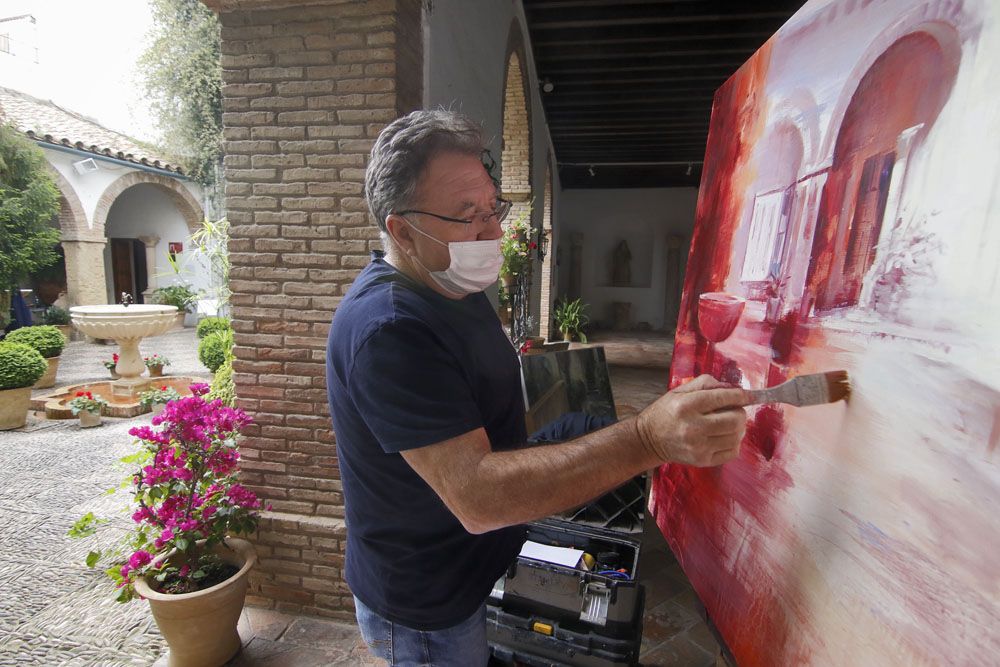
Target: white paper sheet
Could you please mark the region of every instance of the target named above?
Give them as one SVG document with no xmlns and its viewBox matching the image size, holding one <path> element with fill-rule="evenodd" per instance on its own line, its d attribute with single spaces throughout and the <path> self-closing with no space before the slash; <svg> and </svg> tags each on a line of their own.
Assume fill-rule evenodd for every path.
<svg viewBox="0 0 1000 667">
<path fill-rule="evenodd" d="M 576 567 L 580 560 L 584 552 L 582 550 L 566 547 L 550 546 L 531 541 L 526 541 L 520 552 L 520 556 L 542 561 L 570 567 Z"/>
</svg>

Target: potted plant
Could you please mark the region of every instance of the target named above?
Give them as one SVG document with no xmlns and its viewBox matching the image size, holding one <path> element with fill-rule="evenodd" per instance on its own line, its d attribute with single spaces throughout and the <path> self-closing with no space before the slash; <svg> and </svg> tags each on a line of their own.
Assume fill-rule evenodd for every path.
<svg viewBox="0 0 1000 667">
<path fill-rule="evenodd" d="M 207 384 L 191 384 L 193 395 L 168 402 L 164 411 L 152 419 L 152 426 L 136 426 L 128 432 L 138 439 L 139 453 L 121 460 L 135 470 L 128 477 L 135 502 L 134 524 L 121 547 L 107 552 L 90 552 L 86 561 L 92 568 L 103 562 L 110 565 L 106 572 L 115 584 L 118 602 L 126 602 L 139 597 L 148 600 L 154 617 L 170 649 L 169 665 L 223 665 L 241 646 L 236 627 L 244 604 L 248 573 L 257 559 L 251 543 L 232 536 L 256 531 L 261 504 L 254 493 L 237 482 L 237 435 L 252 420 L 242 411 L 205 398 Z M 69 534 L 75 538 L 93 534 L 102 521 L 89 512 L 74 525 Z"/>
<path fill-rule="evenodd" d="M 40 325 L 20 328 L 6 335 L 6 342 L 27 344 L 37 350 L 47 361 L 48 366 L 45 373 L 35 384 L 33 388 L 46 388 L 54 386 L 58 369 L 59 357 L 67 341 L 63 335 L 55 326 L 47 325 Z"/>
<path fill-rule="evenodd" d="M 163 367 L 172 364 L 168 358 L 155 354 L 143 358 L 144 363 L 148 370 L 151 378 L 161 377 L 163 374 Z"/>
<path fill-rule="evenodd" d="M 176 326 L 184 327 L 184 317 L 191 309 L 197 301 L 197 293 L 193 291 L 189 285 L 183 283 L 181 284 L 159 287 L 152 292 L 152 299 L 155 303 L 176 306 L 178 310 L 176 317 L 177 319 Z"/>
<path fill-rule="evenodd" d="M 572 300 L 565 298 L 555 304 L 554 313 L 554 318 L 558 327 L 562 333 L 564 341 L 571 341 L 575 335 L 581 342 L 586 343 L 587 339 L 582 329 L 590 321 L 585 312 L 587 305 L 579 298 Z"/>
<path fill-rule="evenodd" d="M 171 387 L 165 385 L 158 388 L 151 389 L 140 394 L 140 405 L 146 410 L 151 411 L 154 415 L 161 413 L 167 403 L 180 398 L 180 394 L 176 390 Z"/>
<path fill-rule="evenodd" d="M 501 246 L 502 262 L 500 272 L 501 279 L 509 291 L 516 279 L 529 271 L 531 263 L 531 252 L 537 248 L 537 244 L 530 240 L 531 227 L 529 222 L 531 210 L 530 206 L 523 214 L 509 223 L 503 233 L 501 240 Z"/>
<path fill-rule="evenodd" d="M 26 422 L 30 401 L 32 385 L 46 372 L 46 362 L 40 353 L 32 347 L 21 343 L 5 342 L 0 342 L 0 430 L 8 430 L 23 427 Z"/>
<path fill-rule="evenodd" d="M 69 311 L 64 308 L 54 305 L 49 307 L 44 311 L 43 318 L 44 324 L 55 326 L 64 336 L 69 341 L 72 333 L 71 318 Z"/>
<path fill-rule="evenodd" d="M 81 427 L 86 428 L 99 426 L 102 422 L 102 413 L 108 402 L 99 395 L 95 395 L 89 391 L 77 391 L 74 398 L 67 403 L 71 410 L 72 414 L 79 417 Z"/>
<path fill-rule="evenodd" d="M 113 380 L 117 380 L 120 376 L 117 372 L 117 364 L 119 360 L 119 356 L 117 353 L 113 353 L 111 360 L 107 360 L 102 362 L 106 369 L 108 369 Z"/>
</svg>

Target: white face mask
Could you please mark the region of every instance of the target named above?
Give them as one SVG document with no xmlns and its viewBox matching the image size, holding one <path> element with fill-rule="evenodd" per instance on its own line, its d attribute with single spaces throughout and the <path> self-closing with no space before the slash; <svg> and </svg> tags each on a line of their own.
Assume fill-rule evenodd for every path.
<svg viewBox="0 0 1000 667">
<path fill-rule="evenodd" d="M 411 228 L 426 237 L 448 248 L 451 263 L 445 271 L 429 271 L 414 254 L 413 258 L 443 290 L 454 294 L 465 295 L 482 291 L 497 281 L 502 261 L 500 250 L 500 239 L 445 243 L 419 229 L 407 220 Z"/>
</svg>

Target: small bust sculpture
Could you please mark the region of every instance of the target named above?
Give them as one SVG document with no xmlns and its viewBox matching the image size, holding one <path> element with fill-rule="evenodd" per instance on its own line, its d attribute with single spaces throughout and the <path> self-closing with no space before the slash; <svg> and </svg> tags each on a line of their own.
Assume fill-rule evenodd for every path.
<svg viewBox="0 0 1000 667">
<path fill-rule="evenodd" d="M 627 242 L 623 239 L 618 245 L 613 253 L 612 270 L 612 284 L 615 286 L 628 286 L 631 282 L 631 273 L 630 269 L 631 255 Z"/>
</svg>

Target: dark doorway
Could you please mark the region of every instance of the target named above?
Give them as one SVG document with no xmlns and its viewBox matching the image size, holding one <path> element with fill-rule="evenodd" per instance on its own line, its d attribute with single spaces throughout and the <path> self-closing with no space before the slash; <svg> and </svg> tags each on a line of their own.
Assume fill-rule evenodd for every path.
<svg viewBox="0 0 1000 667">
<path fill-rule="evenodd" d="M 118 239 L 111 239 L 112 270 L 115 303 L 122 303 L 122 293 L 127 292 L 132 296 L 135 303 L 144 303 L 142 294 L 148 287 L 148 278 L 144 243 L 136 239 Z"/>
</svg>

